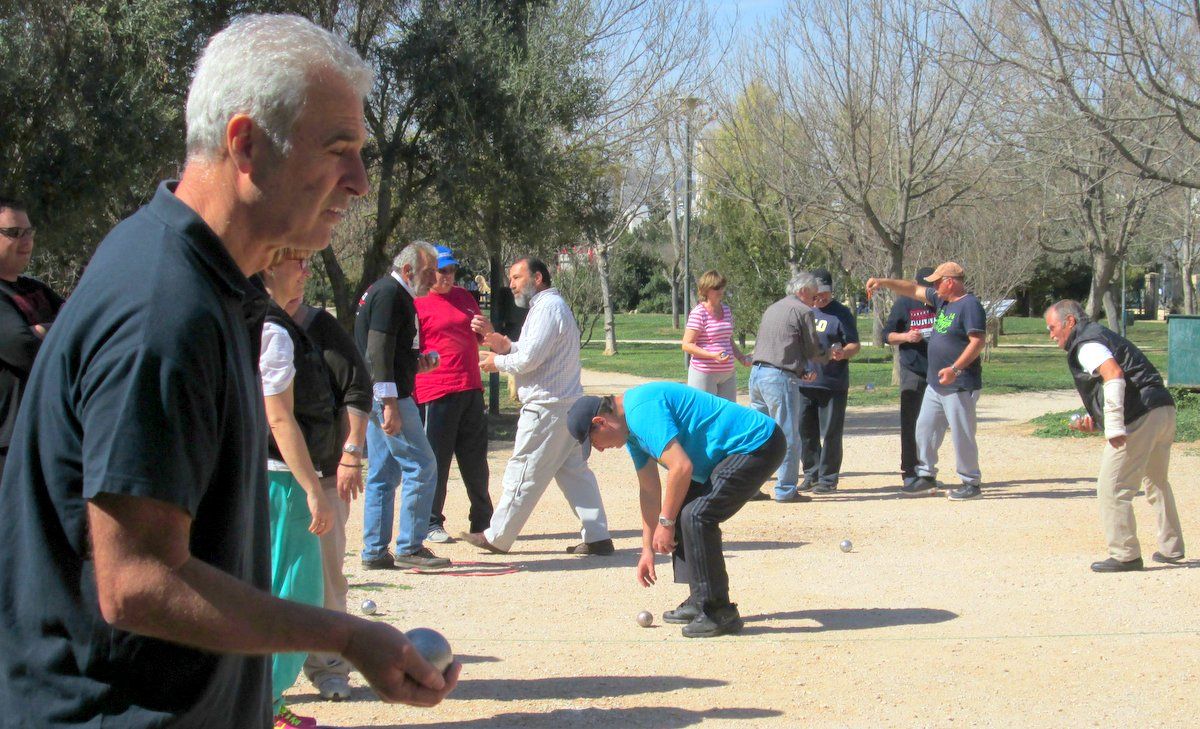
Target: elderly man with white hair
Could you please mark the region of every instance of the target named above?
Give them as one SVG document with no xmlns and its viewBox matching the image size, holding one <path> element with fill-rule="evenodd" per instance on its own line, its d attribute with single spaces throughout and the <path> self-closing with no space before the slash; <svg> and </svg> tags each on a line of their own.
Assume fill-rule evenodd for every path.
<svg viewBox="0 0 1200 729">
<path fill-rule="evenodd" d="M 372 82 L 372 72 L 343 40 L 296 16 L 246 16 L 212 38 L 197 66 L 187 104 L 187 161 L 179 182 L 163 182 L 152 200 L 105 237 L 43 346 L 25 393 L 0 493 L 0 508 L 9 520 L 0 561 L 0 721 L 4 726 L 241 727 L 298 726 L 288 717 L 272 717 L 269 660 L 271 653 L 319 651 L 344 655 L 385 700 L 429 706 L 438 703 L 453 687 L 460 667 L 452 666 L 444 675 L 422 659 L 400 631 L 389 625 L 272 597 L 266 463 L 268 430 L 257 366 L 267 295 L 250 279 L 282 248 L 323 249 L 352 199 L 365 193 L 368 183 L 360 152 L 366 138 L 362 101 Z"/>
<path fill-rule="evenodd" d="M 817 279 L 811 273 L 801 272 L 788 281 L 787 294 L 764 311 L 757 334 L 749 383 L 750 404 L 752 408 L 771 417 L 780 428 L 786 440 L 787 448 L 775 474 L 774 499 L 781 503 L 811 501 L 811 497 L 799 492 L 801 400 L 799 386 L 805 377 L 813 378 L 812 364 L 828 361 L 828 354 L 821 346 L 815 327 L 813 304 L 818 285 Z"/>
<path fill-rule="evenodd" d="M 355 325 L 355 338 L 372 378 L 375 402 L 367 425 L 368 475 L 365 487 L 362 563 L 365 569 L 392 569 L 396 567 L 439 568 L 450 566 L 450 560 L 436 556 L 423 544 L 430 530 L 430 518 L 437 488 L 437 462 L 413 396 L 417 372 L 429 371 L 438 364 L 432 355 L 419 352 L 419 324 L 414 299 L 426 295 L 435 281 L 437 250 L 430 242 L 418 241 L 406 246 L 394 260 L 391 272 L 374 283 L 361 298 Z M 395 507 L 395 492 L 403 482 L 395 555 L 389 551 Z"/>
</svg>

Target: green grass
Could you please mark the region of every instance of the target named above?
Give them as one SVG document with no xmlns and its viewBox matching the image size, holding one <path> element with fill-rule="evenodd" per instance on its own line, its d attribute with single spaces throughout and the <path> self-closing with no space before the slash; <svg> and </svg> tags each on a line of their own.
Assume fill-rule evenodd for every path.
<svg viewBox="0 0 1200 729">
<path fill-rule="evenodd" d="M 1200 440 L 1200 394 L 1179 389 L 1172 389 L 1172 393 L 1175 397 L 1177 408 L 1177 418 L 1175 442 L 1191 443 Z M 1083 433 L 1068 428 L 1071 414 L 1084 412 L 1082 406 L 1076 410 L 1048 413 L 1030 421 L 1032 425 L 1036 426 L 1033 435 L 1045 438 L 1100 438 L 1100 433 Z"/>
<path fill-rule="evenodd" d="M 991 394 L 1073 388 L 1073 384 L 1065 362 L 1065 356 L 1059 349 L 993 349 L 989 360 L 984 362 L 984 387 L 986 393 Z M 676 345 L 634 344 L 619 345 L 617 355 L 603 356 L 601 345 L 594 343 L 581 351 L 582 364 L 586 368 L 598 371 L 617 372 L 655 379 L 687 382 L 682 352 Z M 851 384 L 849 403 L 852 407 L 891 404 L 898 402 L 898 388 L 891 384 L 892 362 L 889 348 L 866 347 L 850 364 Z M 749 369 L 739 365 L 736 370 L 739 390 L 745 392 L 748 383 Z M 1147 354 L 1159 368 L 1165 367 L 1165 352 L 1151 352 Z M 868 383 L 874 385 L 873 391 L 865 390 Z"/>
</svg>

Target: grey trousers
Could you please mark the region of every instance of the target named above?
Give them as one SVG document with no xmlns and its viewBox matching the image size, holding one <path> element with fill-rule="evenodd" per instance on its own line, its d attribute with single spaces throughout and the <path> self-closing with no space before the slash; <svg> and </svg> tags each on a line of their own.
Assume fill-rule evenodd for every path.
<svg viewBox="0 0 1200 729">
<path fill-rule="evenodd" d="M 957 472 L 963 484 L 981 485 L 981 476 L 976 438 L 976 405 L 980 394 L 980 390 L 962 391 L 944 387 L 933 382 L 929 382 L 924 394 L 916 427 L 916 436 L 919 462 L 916 469 L 916 475 L 936 479 L 938 452 L 948 427 L 951 433 L 957 460 Z"/>
<path fill-rule="evenodd" d="M 688 372 L 688 385 L 730 401 L 737 402 L 737 385 L 736 370 L 726 372 L 710 373 L 703 373 L 689 367 Z"/>
</svg>

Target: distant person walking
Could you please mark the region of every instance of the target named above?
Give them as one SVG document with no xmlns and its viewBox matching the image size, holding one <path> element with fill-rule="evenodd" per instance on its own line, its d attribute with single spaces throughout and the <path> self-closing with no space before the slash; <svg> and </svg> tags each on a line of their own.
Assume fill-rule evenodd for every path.
<svg viewBox="0 0 1200 729">
<path fill-rule="evenodd" d="M 735 360 L 748 367 L 751 363 L 750 357 L 741 352 L 733 341 L 734 321 L 730 307 L 724 303 L 727 281 L 717 270 L 709 270 L 702 274 L 697 283 L 699 303 L 690 311 L 682 341 L 682 349 L 689 354 L 688 385 L 736 403 L 737 395 Z"/>
</svg>

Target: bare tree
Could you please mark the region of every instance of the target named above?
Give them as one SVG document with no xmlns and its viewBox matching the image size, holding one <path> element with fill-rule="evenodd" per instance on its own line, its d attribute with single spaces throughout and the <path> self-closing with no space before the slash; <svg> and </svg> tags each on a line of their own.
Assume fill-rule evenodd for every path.
<svg viewBox="0 0 1200 729">
<path fill-rule="evenodd" d="M 1200 144 L 1200 3 L 1177 0 L 999 0 L 981 3 L 944 0 L 944 7 L 959 18 L 985 50 L 983 60 L 1017 67 L 1049 86 L 1053 86 L 1087 126 L 1109 144 L 1122 160 L 1150 180 L 1200 190 L 1200 170 L 1196 166 Z M 1116 108 L 1109 102 L 1107 78 L 1123 78 L 1138 103 Z M 1147 138 L 1141 130 L 1145 125 L 1158 126 L 1166 122 L 1173 134 Z"/>
<path fill-rule="evenodd" d="M 973 62 L 978 49 L 951 25 L 951 20 L 922 0 L 838 0 L 832 3 L 798 0 L 791 4 L 776 33 L 765 40 L 771 63 L 763 66 L 770 85 L 779 89 L 783 109 L 805 138 L 806 144 L 779 153 L 802 156 L 797 164 L 814 164 L 821 175 L 830 181 L 839 207 L 829 214 L 862 217 L 872 243 L 887 252 L 889 276 L 902 277 L 906 250 L 915 227 L 927 222 L 941 211 L 963 203 L 988 165 L 979 161 L 992 152 L 985 144 L 978 97 L 992 79 L 989 68 Z"/>
<path fill-rule="evenodd" d="M 698 0 L 569 0 L 568 5 L 584 38 L 576 46 L 585 51 L 580 61 L 597 83 L 597 112 L 572 138 L 569 143 L 592 151 L 600 171 L 596 213 L 584 231 L 595 255 L 603 306 L 606 355 L 617 352 L 615 316 L 611 291 L 611 266 L 617 240 L 662 194 L 670 179 L 661 173 L 664 141 L 660 132 L 667 118 L 677 115 L 676 100 L 705 82 L 715 39 L 706 5 Z"/>
<path fill-rule="evenodd" d="M 799 272 L 804 266 L 810 250 L 833 220 L 819 212 L 828 208 L 830 185 L 828 178 L 820 175 L 809 154 L 802 149 L 807 140 L 790 117 L 781 113 L 778 96 L 754 76 L 752 69 L 743 69 L 741 80 L 729 95 L 719 101 L 719 126 L 704 157 L 705 177 L 713 193 L 744 202 L 752 211 L 761 229 L 770 239 L 783 239 L 790 275 Z M 788 154 L 780 154 L 781 149 L 793 150 Z"/>
<path fill-rule="evenodd" d="M 992 132 L 1003 147 L 1013 186 L 1026 185 L 1041 189 L 1044 210 L 1038 230 L 1042 246 L 1054 256 L 1082 250 L 1090 259 L 1092 276 L 1086 308 L 1094 319 L 1104 310 L 1112 327 L 1119 327 L 1120 313 L 1113 287 L 1115 275 L 1141 234 L 1152 202 L 1170 187 L 1139 166 L 1129 162 L 1111 142 L 1111 132 L 1119 128 L 1122 138 L 1146 151 L 1176 146 L 1179 137 L 1172 121 L 1153 114 L 1152 104 L 1137 90 L 1137 85 L 1123 69 L 1082 50 L 1065 57 L 1043 21 L 1046 9 L 1003 0 L 995 4 L 975 6 L 971 15 L 956 9 L 984 50 L 980 63 L 998 64 L 1005 80 L 990 97 Z M 1089 9 L 1068 2 L 1053 10 L 1063 23 L 1068 16 L 1079 32 L 1090 35 L 1091 48 L 1100 49 L 1117 43 L 1114 29 Z M 1079 104 L 1078 94 L 1086 88 L 1088 109 L 1114 121 L 1107 130 L 1099 129 Z M 1059 75 L 1069 70 L 1076 76 L 1068 84 Z"/>
</svg>

